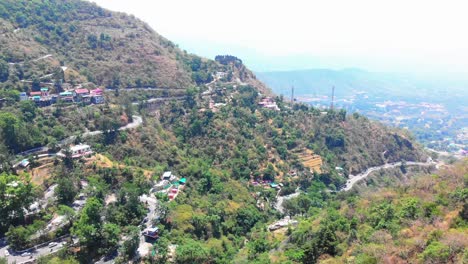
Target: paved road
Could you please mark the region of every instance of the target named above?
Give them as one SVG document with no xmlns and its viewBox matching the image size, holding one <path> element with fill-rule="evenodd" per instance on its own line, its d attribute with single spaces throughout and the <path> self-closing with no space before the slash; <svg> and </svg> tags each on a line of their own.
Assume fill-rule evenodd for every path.
<svg viewBox="0 0 468 264">
<path fill-rule="evenodd" d="M 143 122 L 143 120 L 141 116 L 133 116 L 133 121 L 124 126 L 121 127 L 117 130 L 121 131 L 136 128 L 142 124 Z M 95 131 L 87 132 L 83 133 L 82 136 L 84 138 L 91 136 L 93 136 L 103 134 L 103 131 L 101 131 L 97 130 L 99 131 Z M 74 136 L 64 140 L 67 142 L 73 142 L 76 137 Z"/>
<path fill-rule="evenodd" d="M 143 230 L 148 228 L 153 227 L 153 222 L 158 216 L 156 210 L 159 204 L 157 199 L 155 198 L 153 194 L 148 195 L 144 194 L 139 197 L 139 200 L 147 205 L 149 210 L 146 217 L 147 221 L 143 224 Z M 141 231 L 140 236 L 139 248 L 138 246 L 137 252 L 139 256 L 145 256 L 149 253 L 151 249 L 153 244 L 146 242 L 145 237 Z M 109 258 L 104 257 L 99 260 L 94 264 L 110 264 L 115 263 L 115 259 L 118 257 L 118 253 Z"/>
<path fill-rule="evenodd" d="M 54 56 L 51 54 L 47 54 L 47 55 L 31 60 L 32 62 L 36 62 L 41 60 Z M 22 64 L 25 62 L 18 62 L 16 63 L 8 63 L 9 65 Z"/>
<path fill-rule="evenodd" d="M 342 188 L 341 191 L 347 191 L 351 190 L 354 185 L 359 181 L 369 176 L 372 172 L 377 171 L 381 169 L 386 169 L 401 166 L 402 162 L 398 162 L 394 163 L 388 163 L 380 166 L 372 167 L 361 173 L 356 175 L 351 175 L 346 183 L 345 187 Z M 436 163 L 430 160 L 426 162 L 406 162 L 406 166 L 434 166 L 437 164 Z"/>
<path fill-rule="evenodd" d="M 126 130 L 135 128 L 139 126 L 143 123 L 143 120 L 141 116 L 133 116 L 133 121 L 125 126 L 119 128 L 119 130 Z"/>
<path fill-rule="evenodd" d="M 176 100 L 183 100 L 187 98 L 187 96 L 175 96 L 173 97 L 158 97 L 149 99 L 144 101 L 138 102 L 134 102 L 131 104 L 135 105 L 138 105 L 146 103 L 162 102 Z"/>
<path fill-rule="evenodd" d="M 55 189 L 58 185 L 59 184 L 54 184 L 52 185 L 48 188 L 44 194 L 44 200 L 47 202 L 49 199 L 54 197 L 55 195 Z"/>
<path fill-rule="evenodd" d="M 455 153 L 443 151 L 439 151 L 434 149 L 429 148 L 425 148 L 428 150 L 432 152 L 436 153 L 440 156 L 449 157 L 453 157 L 457 159 L 463 159 L 463 158 L 467 156 L 465 156 L 460 153 Z"/>
<path fill-rule="evenodd" d="M 143 123 L 143 120 L 141 116 L 138 116 L 134 115 L 135 116 L 132 116 L 133 120 L 132 122 L 127 124 L 127 125 L 121 127 L 117 130 L 121 131 L 135 128 L 139 126 Z M 90 137 L 88 136 L 93 136 L 103 134 L 103 131 L 99 130 L 96 131 L 84 132 L 82 135 L 83 138 Z M 73 136 L 61 141 L 68 142 L 73 142 L 76 137 L 77 136 Z"/>
<path fill-rule="evenodd" d="M 345 186 L 339 191 L 347 191 L 351 190 L 354 185 L 361 180 L 369 176 L 372 172 L 377 171 L 381 169 L 386 169 L 401 166 L 402 162 L 398 162 L 394 163 L 388 163 L 380 166 L 372 167 L 361 173 L 356 175 L 351 175 Z M 284 209 L 283 204 L 284 201 L 298 196 L 301 193 L 297 191 L 295 193 L 285 196 L 277 196 L 275 207 L 279 212 L 284 213 Z M 406 166 L 437 166 L 437 163 L 431 160 L 426 161 L 428 162 L 406 162 Z"/>
<path fill-rule="evenodd" d="M 285 196 L 277 196 L 276 198 L 276 202 L 275 207 L 279 212 L 284 213 L 283 201 L 299 196 L 300 193 L 297 189 L 296 192 L 292 194 Z"/>
<path fill-rule="evenodd" d="M 133 122 L 119 128 L 120 131 L 131 129 L 138 127 L 142 125 L 143 121 L 142 117 L 134 115 L 133 118 Z M 19 153 L 18 156 L 24 156 L 49 151 L 49 148 L 44 146 L 45 147 L 40 147 Z M 70 144 L 76 139 L 76 136 L 71 136 L 69 137 L 64 139 L 58 142 L 58 144 L 60 147 L 65 145 Z M 84 138 L 91 136 L 99 135 L 103 133 L 103 131 L 99 131 L 84 132 L 82 135 L 83 139 Z M 44 154 L 40 154 L 36 156 L 37 158 L 52 157 L 56 155 L 57 154 L 52 154 L 46 153 Z M 13 165 L 14 168 L 18 166 L 21 162 L 21 161 L 17 162 Z"/>
<path fill-rule="evenodd" d="M 33 60 L 32 61 L 36 62 L 37 61 L 51 57 L 52 57 L 52 54 L 48 54 L 46 55 Z"/>
<path fill-rule="evenodd" d="M 147 221 L 144 225 L 144 229 L 148 228 L 153 227 L 153 222 L 158 216 L 156 210 L 159 204 L 158 205 L 158 200 L 155 198 L 153 194 L 148 195 L 144 194 L 144 195 L 140 196 L 140 201 L 146 203 L 148 206 L 149 211 L 146 217 Z M 142 232 L 140 235 L 140 242 L 139 247 L 137 251 L 140 257 L 141 256 L 145 256 L 150 253 L 148 252 L 151 250 L 152 244 L 147 242 L 146 243 L 145 237 Z"/>
<path fill-rule="evenodd" d="M 5 257 L 7 260 L 9 264 L 13 263 L 17 263 L 18 264 L 23 263 L 36 259 L 41 256 L 45 256 L 54 253 L 58 251 L 66 246 L 65 237 L 64 239 L 58 240 L 59 244 L 53 247 L 50 247 L 47 245 L 34 249 L 30 251 L 31 255 L 32 256 L 21 256 L 21 254 L 15 254 L 7 253 L 7 247 L 4 243 L 0 244 L 0 257 Z M 79 241 L 75 238 L 72 242 L 76 243 Z"/>
<path fill-rule="evenodd" d="M 164 88 L 160 87 L 128 87 L 126 88 L 120 88 L 120 91 L 163 91 L 174 90 L 178 90 L 185 91 L 186 89 L 187 88 L 173 87 L 168 87 Z M 114 91 L 116 89 L 112 88 L 106 88 L 106 90 Z"/>
</svg>

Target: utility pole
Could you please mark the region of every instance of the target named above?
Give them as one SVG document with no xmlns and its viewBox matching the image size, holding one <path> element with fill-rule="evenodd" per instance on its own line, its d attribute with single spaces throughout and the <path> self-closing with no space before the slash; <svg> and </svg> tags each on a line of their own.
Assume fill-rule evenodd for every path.
<svg viewBox="0 0 468 264">
<path fill-rule="evenodd" d="M 332 95 L 331 108 L 330 106 L 331 110 L 333 110 L 334 106 L 334 96 L 335 88 L 336 87 L 332 86 Z"/>
</svg>

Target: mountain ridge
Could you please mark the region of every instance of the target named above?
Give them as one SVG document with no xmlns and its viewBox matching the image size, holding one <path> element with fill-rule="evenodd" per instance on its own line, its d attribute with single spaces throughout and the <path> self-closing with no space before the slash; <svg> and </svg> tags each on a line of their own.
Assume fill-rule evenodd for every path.
<svg viewBox="0 0 468 264">
<path fill-rule="evenodd" d="M 91 82 L 108 87 L 140 87 L 183 88 L 210 82 L 211 75 L 224 68 L 215 61 L 199 57 L 179 49 L 177 45 L 160 35 L 145 23 L 131 15 L 106 10 L 91 2 L 75 0 L 55 0 L 38 2 L 5 0 L 0 3 L 0 31 L 2 35 L 0 50 L 1 59 L 10 64 L 24 62 L 10 67 L 10 83 L 17 84 L 23 79 L 31 81 L 38 78 L 42 81 L 53 80 L 41 77 L 55 73 L 60 65 L 67 67 L 65 81 L 75 83 Z M 267 91 L 266 87 L 255 79 L 254 75 L 246 68 L 242 70 L 247 72 L 244 82 L 256 85 L 262 90 Z M 33 60 L 47 54 L 52 54 L 47 60 L 35 61 Z M 32 13 L 26 18 L 25 13 Z"/>
</svg>

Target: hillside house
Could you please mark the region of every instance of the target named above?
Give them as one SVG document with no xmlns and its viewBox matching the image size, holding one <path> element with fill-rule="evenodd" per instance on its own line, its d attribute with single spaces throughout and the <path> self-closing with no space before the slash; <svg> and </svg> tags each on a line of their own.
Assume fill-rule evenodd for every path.
<svg viewBox="0 0 468 264">
<path fill-rule="evenodd" d="M 61 100 L 65 102 L 73 102 L 74 100 L 74 96 L 73 92 L 69 91 L 64 91 L 66 92 L 61 92 L 59 95 Z"/>
<path fill-rule="evenodd" d="M 49 96 L 49 89 L 45 87 L 44 87 L 40 89 L 41 95 L 42 97 L 46 97 Z"/>
<path fill-rule="evenodd" d="M 29 98 L 26 92 L 21 92 L 20 95 L 20 101 L 24 101 L 29 99 Z"/>
<path fill-rule="evenodd" d="M 174 176 L 173 175 L 171 171 L 166 171 L 166 173 L 165 171 L 161 177 L 161 180 L 172 180 Z"/>
<path fill-rule="evenodd" d="M 20 163 L 19 165 L 24 168 L 28 167 L 30 164 L 29 160 L 27 159 L 23 159 Z"/>
<path fill-rule="evenodd" d="M 103 94 L 103 90 L 99 88 L 95 89 L 90 91 L 91 100 L 91 103 L 96 104 L 101 104 L 105 102 L 105 100 Z"/>
<path fill-rule="evenodd" d="M 171 171 L 166 171 L 166 173 L 165 171 L 161 177 L 161 180 L 172 181 L 176 178 L 174 174 L 173 175 Z"/>
<path fill-rule="evenodd" d="M 58 99 L 58 95 L 54 94 L 50 96 L 51 105 L 52 104 L 53 104 L 57 103 Z"/>
<path fill-rule="evenodd" d="M 183 178 L 179 180 L 179 184 L 181 185 L 185 185 L 186 183 L 186 178 Z"/>
<path fill-rule="evenodd" d="M 85 144 L 81 144 L 79 145 L 71 146 L 69 150 L 70 150 L 71 154 L 73 159 L 78 159 L 83 157 L 87 157 L 93 154 L 93 152 L 90 146 Z M 66 154 L 64 150 L 62 150 L 56 155 L 63 158 L 66 157 Z"/>
<path fill-rule="evenodd" d="M 31 98 L 35 98 L 33 97 L 38 96 L 40 98 L 42 96 L 42 92 L 38 91 L 32 91 L 34 92 L 30 92 L 30 94 L 29 94 Z"/>
<path fill-rule="evenodd" d="M 147 237 L 155 239 L 158 238 L 159 234 L 159 228 L 157 227 L 153 227 L 149 228 L 143 231 L 143 235 Z"/>
<path fill-rule="evenodd" d="M 257 104 L 263 108 L 265 108 L 273 110 L 278 111 L 280 110 L 276 103 L 277 102 L 270 97 L 266 97 L 262 99 L 261 100 L 261 101 Z"/>
<path fill-rule="evenodd" d="M 33 95 L 35 96 L 32 96 L 32 101 L 33 101 L 37 103 L 39 103 L 41 100 L 41 96 L 37 95 Z"/>
<path fill-rule="evenodd" d="M 103 94 L 103 90 L 101 88 L 97 88 L 95 89 L 90 91 L 90 94 L 93 95 L 101 95 Z"/>
<path fill-rule="evenodd" d="M 83 99 L 85 96 L 85 98 L 90 95 L 90 93 L 88 89 L 75 89 L 74 92 L 75 101 L 77 102 L 81 102 L 84 101 Z M 86 100 L 88 99 L 84 99 Z"/>
<path fill-rule="evenodd" d="M 93 97 L 92 95 L 91 102 L 91 103 L 96 104 L 103 104 L 105 101 L 104 97 L 101 95 L 94 95 Z"/>
<path fill-rule="evenodd" d="M 85 95 L 81 97 L 81 102 L 85 104 L 90 104 L 92 100 L 92 96 L 90 95 Z"/>
<path fill-rule="evenodd" d="M 216 72 L 216 79 L 220 79 L 225 77 L 227 75 L 226 72 Z"/>
</svg>

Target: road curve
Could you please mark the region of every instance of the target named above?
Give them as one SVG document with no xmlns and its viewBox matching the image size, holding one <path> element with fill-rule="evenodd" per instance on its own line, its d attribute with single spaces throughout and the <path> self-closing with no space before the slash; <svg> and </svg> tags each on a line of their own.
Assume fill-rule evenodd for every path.
<svg viewBox="0 0 468 264">
<path fill-rule="evenodd" d="M 387 163 L 383 165 L 374 167 L 372 167 L 361 173 L 356 175 L 350 175 L 348 180 L 345 186 L 339 191 L 347 191 L 351 190 L 354 185 L 361 180 L 364 179 L 369 176 L 372 172 L 377 171 L 381 169 L 385 169 L 397 167 L 402 165 L 402 162 L 398 162 L 394 163 Z M 428 160 L 430 161 L 424 162 L 406 162 L 406 166 L 435 166 L 436 164 L 435 162 Z"/>
<path fill-rule="evenodd" d="M 284 211 L 283 202 L 292 198 L 299 196 L 300 194 L 299 190 L 296 190 L 296 192 L 285 196 L 279 196 L 279 194 L 276 198 L 276 202 L 275 207 L 280 213 L 284 213 Z"/>
</svg>

